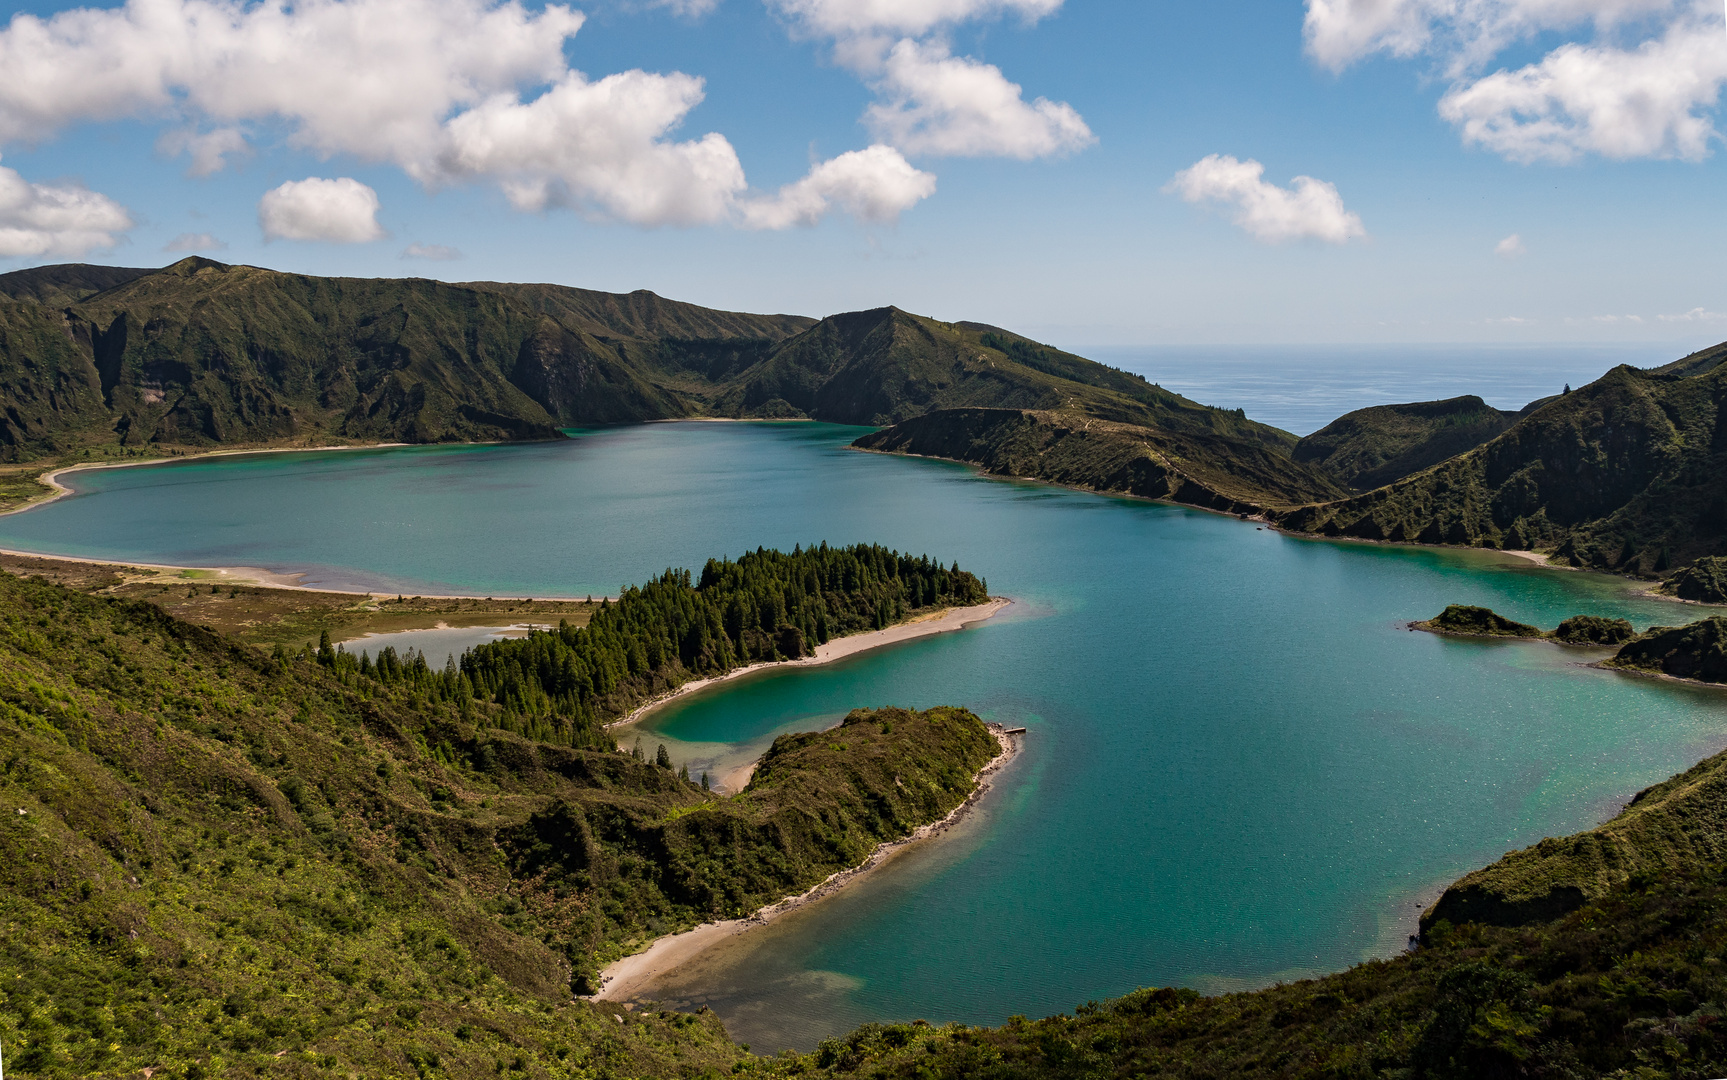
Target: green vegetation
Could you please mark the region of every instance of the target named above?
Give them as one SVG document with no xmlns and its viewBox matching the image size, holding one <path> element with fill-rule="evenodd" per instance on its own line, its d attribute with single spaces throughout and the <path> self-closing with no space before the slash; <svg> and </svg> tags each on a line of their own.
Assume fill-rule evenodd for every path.
<svg viewBox="0 0 1727 1080">
<path fill-rule="evenodd" d="M 821 319 L 721 312 L 668 301 L 646 292 L 618 295 L 548 285 L 316 278 L 190 258 L 158 271 L 58 265 L 0 275 L 0 392 L 11 406 L 0 420 L 0 452 L 6 459 L 112 457 L 232 445 L 308 445 L 342 441 L 449 441 L 556 437 L 558 428 L 704 415 L 887 424 L 943 407 L 984 405 L 1039 408 L 1238 440 L 1285 455 L 1295 438 L 1233 412 L 1203 407 L 1127 373 L 985 326 L 941 323 L 888 308 Z"/>
<path fill-rule="evenodd" d="M 1727 861 L 1727 754 L 1717 754 L 1680 775 L 1639 793 L 1616 818 L 1594 829 L 1564 839 L 1548 839 L 1465 876 L 1449 888 L 1423 919 L 1429 926 L 1440 920 L 1515 925 L 1549 919 L 1604 896 L 1638 877 L 1671 878 Z"/>
<path fill-rule="evenodd" d="M 1460 455 L 1374 491 L 1351 498 L 1277 513 L 1275 523 L 1295 531 L 1339 537 L 1551 551 L 1554 564 L 1605 569 L 1638 576 L 1659 576 L 1701 557 L 1722 554 L 1727 541 L 1727 497 L 1718 481 L 1727 465 L 1727 442 L 1718 437 L 1718 402 L 1727 391 L 1727 346 L 1719 346 L 1662 368 L 1643 370 L 1620 366 L 1590 385 L 1537 404 L 1504 433 Z"/>
<path fill-rule="evenodd" d="M 1628 620 L 1595 616 L 1574 616 L 1563 620 L 1552 634 L 1553 640 L 1566 644 L 1601 646 L 1617 646 L 1630 641 L 1636 636 L 1634 628 Z"/>
<path fill-rule="evenodd" d="M 728 800 L 632 755 L 551 745 L 484 724 L 408 680 L 345 680 L 309 659 L 280 659 L 171 618 L 150 604 L 95 597 L 41 581 L 0 575 L 0 1033 L 9 1074 L 23 1077 L 160 1076 L 570 1077 L 719 1075 L 749 1061 L 710 1015 L 635 1014 L 569 999 L 604 961 L 653 936 L 799 892 L 961 803 L 996 743 L 972 714 L 956 710 L 856 712 L 836 731 L 779 739 L 747 791 Z"/>
<path fill-rule="evenodd" d="M 1549 640 L 1568 645 L 1606 646 L 1621 645 L 1637 636 L 1631 622 L 1623 619 L 1592 616 L 1574 616 L 1563 621 L 1556 630 L 1550 632 L 1505 618 L 1485 607 L 1451 604 L 1439 615 L 1430 620 L 1414 623 L 1414 628 L 1447 635 L 1515 638 Z"/>
<path fill-rule="evenodd" d="M 1476 636 L 1494 636 L 1524 638 L 1544 638 L 1547 634 L 1537 627 L 1507 619 L 1484 607 L 1461 605 L 1450 605 L 1442 613 L 1431 620 L 1414 624 L 1417 628 L 1445 634 Z"/>
<path fill-rule="evenodd" d="M 853 445 L 863 449 L 947 458 L 979 465 L 998 475 L 1029 477 L 1098 491 L 1169 500 L 1226 512 L 1247 514 L 1345 494 L 1341 486 L 1317 470 L 1293 461 L 1279 448 L 1227 436 L 1089 419 L 1068 413 L 986 408 L 939 410 L 858 439 Z"/>
<path fill-rule="evenodd" d="M 1292 453 L 1294 460 L 1319 467 L 1355 491 L 1371 490 L 1418 472 L 1478 446 L 1509 428 L 1521 415 L 1494 409 L 1474 395 L 1440 401 L 1374 407 L 1351 412 L 1298 442 Z"/>
<path fill-rule="evenodd" d="M 824 1044 L 816 1054 L 772 1061 L 774 1075 L 913 1080 L 1052 1080 L 1155 1077 L 1249 1080 L 1292 1078 L 1323 1080 L 1502 1080 L 1521 1077 L 1701 1080 L 1727 1073 L 1727 1047 L 1719 1032 L 1727 1011 L 1727 922 L 1727 873 L 1712 866 L 1663 876 L 1642 875 L 1556 922 L 1516 929 L 1436 923 L 1428 928 L 1419 950 L 1390 961 L 1374 961 L 1328 977 L 1208 998 L 1180 988 L 1144 989 L 1107 1003 L 1086 1003 L 1070 1014 L 1032 1022 L 1018 1017 L 999 1029 L 914 1024 L 872 1025 Z"/>
<path fill-rule="evenodd" d="M 1682 569 L 1663 582 L 1660 591 L 1684 600 L 1708 604 L 1727 604 L 1727 557 L 1709 556 L 1697 560 L 1689 566 Z"/>
<path fill-rule="evenodd" d="M 695 585 L 688 571 L 669 570 L 646 586 L 625 588 L 616 602 L 602 602 L 585 624 L 475 646 L 440 671 L 420 656 L 399 657 L 389 648 L 376 659 L 332 648 L 326 633 L 316 656 L 342 682 L 405 686 L 436 701 L 451 703 L 484 724 L 560 745 L 602 748 L 612 745 L 604 726 L 646 701 L 694 679 L 717 676 L 747 664 L 798 659 L 835 637 L 887 627 L 922 611 L 981 603 L 989 599 L 985 582 L 970 573 L 871 544 L 832 549 L 826 543 L 786 554 L 761 548 L 736 560 L 709 560 Z"/>
<path fill-rule="evenodd" d="M 1727 683 L 1727 618 L 1714 616 L 1683 627 L 1654 627 L 1625 645 L 1606 666 L 1663 674 L 1675 677 L 1713 683 Z"/>
</svg>

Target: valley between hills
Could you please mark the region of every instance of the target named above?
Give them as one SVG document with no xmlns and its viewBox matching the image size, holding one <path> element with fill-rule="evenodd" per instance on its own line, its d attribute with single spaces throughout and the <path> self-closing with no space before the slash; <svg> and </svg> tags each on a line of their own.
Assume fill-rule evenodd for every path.
<svg viewBox="0 0 1727 1080">
<path fill-rule="evenodd" d="M 744 792 L 725 796 L 612 744 L 604 724 L 688 680 L 803 656 L 817 643 L 988 598 L 986 584 L 961 568 L 879 548 L 822 546 L 668 573 L 601 604 L 490 600 L 462 613 L 403 597 L 400 626 L 443 614 L 559 616 L 558 631 L 482 647 L 448 669 L 305 646 L 374 612 L 302 598 L 273 611 L 270 589 L 238 592 L 11 555 L 0 578 L 0 956 L 0 1038 L 19 1076 L 714 1077 L 1710 1077 L 1725 1066 L 1727 753 L 1643 792 L 1607 824 L 1519 851 L 1458 881 L 1424 917 L 1419 949 L 1322 977 L 1214 997 L 1168 986 L 996 1028 L 917 1022 L 869 1024 L 808 1054 L 751 1055 L 714 1017 L 588 1001 L 601 967 L 657 937 L 792 896 L 965 804 L 998 744 L 980 718 L 962 707 L 857 710 L 831 731 L 779 737 Z M 1649 371 L 1619 367 L 1594 383 L 1507 414 L 1475 398 L 1364 409 L 1302 439 L 990 325 L 930 321 L 892 308 L 817 319 L 715 312 L 641 293 L 619 296 L 551 286 L 317 279 L 190 258 L 163 270 L 52 266 L 0 276 L 0 438 L 15 506 L 40 497 L 34 476 L 69 463 L 134 461 L 242 448 L 553 439 L 562 429 L 702 417 L 826 421 L 875 427 L 858 449 L 953 459 L 999 474 L 1202 507 L 1325 538 L 1540 551 L 1553 563 L 1649 579 L 1680 600 L 1727 603 L 1727 510 L 1717 418 L 1724 346 Z M 1727 638 L 1716 618 L 1624 642 L 1626 667 L 1716 676 Z M 1454 633 L 1547 633 L 1473 610 L 1452 615 Z"/>
</svg>

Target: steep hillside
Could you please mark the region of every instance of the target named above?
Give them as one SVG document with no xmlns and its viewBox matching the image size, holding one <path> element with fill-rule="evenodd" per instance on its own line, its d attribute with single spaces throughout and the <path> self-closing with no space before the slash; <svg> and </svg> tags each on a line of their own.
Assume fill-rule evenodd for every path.
<svg viewBox="0 0 1727 1080">
<path fill-rule="evenodd" d="M 1292 453 L 1294 460 L 1319 467 L 1356 491 L 1367 491 L 1395 481 L 1464 452 L 1500 434 L 1514 423 L 1519 414 L 1493 409 L 1477 396 L 1466 396 L 1441 401 L 1372 407 L 1351 412 L 1298 442 Z"/>
<path fill-rule="evenodd" d="M 691 1076 L 746 1060 L 711 1016 L 636 1015 L 571 1000 L 601 964 L 651 937 L 797 893 L 960 804 L 997 743 L 964 709 L 859 711 L 822 737 L 782 737 L 745 793 L 727 799 L 631 755 L 558 746 L 495 727 L 489 703 L 434 701 L 413 678 L 357 677 L 307 658 L 276 658 L 168 617 L 157 609 L 0 574 L 0 971 L 0 1033 L 8 1075 L 31 1077 L 212 1076 Z"/>
<path fill-rule="evenodd" d="M 1215 435 L 1287 453 L 1296 440 L 1286 432 L 1247 419 L 1239 412 L 1202 406 L 1133 375 L 979 323 L 944 323 L 891 308 L 833 316 L 776 348 L 758 368 L 744 373 L 717 404 L 722 411 L 740 415 L 761 411 L 807 415 L 829 421 L 881 426 L 893 424 L 937 410 L 961 408 L 1057 409 L 1078 416 L 1150 427 L 1185 435 Z"/>
<path fill-rule="evenodd" d="M 1727 395 L 1727 369 L 1719 365 L 1720 349 L 1658 369 L 1639 370 L 1621 365 L 1594 383 L 1540 405 L 1499 436 L 1452 459 L 1367 494 L 1279 514 L 1276 522 L 1291 530 L 1339 536 L 1551 551 L 1554 563 L 1649 575 L 1661 574 L 1697 558 L 1727 552 L 1727 491 L 1720 479 L 1727 467 L 1727 429 L 1721 425 L 1721 402 Z"/>
<path fill-rule="evenodd" d="M 618 295 L 551 285 L 319 278 L 190 258 L 156 272 L 83 266 L 43 267 L 1 277 L 0 343 L 0 454 L 10 460 L 80 451 L 135 454 L 146 448 L 370 441 L 419 442 L 548 438 L 563 428 L 695 416 L 810 418 L 856 424 L 888 423 L 959 405 L 1037 408 L 1244 442 L 1284 455 L 1295 438 L 1232 412 L 1201 406 L 1128 374 L 981 324 L 945 324 L 888 308 L 824 319 L 715 311 L 640 292 Z"/>
<path fill-rule="evenodd" d="M 67 306 L 94 294 L 113 288 L 155 271 L 148 268 L 130 268 L 83 264 L 63 264 L 36 267 L 0 274 L 0 297 L 44 304 L 53 307 Z"/>
<path fill-rule="evenodd" d="M 973 408 L 936 411 L 858 439 L 853 445 L 866 450 L 946 458 L 976 464 L 998 475 L 1027 477 L 1100 491 L 1169 500 L 1233 513 L 1250 513 L 1343 494 L 1343 489 L 1327 476 L 1259 443 L 1206 434 L 1180 434 L 1163 429 L 1095 420 L 1064 412 Z"/>
<path fill-rule="evenodd" d="M 1727 754 L 1717 754 L 1680 775 L 1639 793 L 1618 816 L 1597 828 L 1562 839 L 1549 838 L 1468 875 L 1452 885 L 1422 918 L 1429 927 L 1440 920 L 1515 925 L 1551 919 L 1605 895 L 1638 875 L 1654 877 L 1676 876 L 1727 860 Z"/>
</svg>

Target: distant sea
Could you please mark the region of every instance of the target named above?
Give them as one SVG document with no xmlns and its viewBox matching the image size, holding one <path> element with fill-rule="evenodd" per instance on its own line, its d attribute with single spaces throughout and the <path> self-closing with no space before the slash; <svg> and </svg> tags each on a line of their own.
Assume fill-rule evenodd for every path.
<svg viewBox="0 0 1727 1080">
<path fill-rule="evenodd" d="M 1591 382 L 1619 364 L 1648 367 L 1664 365 L 1692 351 L 1688 346 L 1661 343 L 1637 345 L 1516 345 L 1160 346 L 1094 348 L 1077 350 L 1088 358 L 1133 372 L 1204 405 L 1243 409 L 1250 418 L 1305 436 L 1347 412 L 1374 405 L 1438 400 L 1473 393 L 1495 407 L 1514 411 L 1539 398 Z"/>
</svg>

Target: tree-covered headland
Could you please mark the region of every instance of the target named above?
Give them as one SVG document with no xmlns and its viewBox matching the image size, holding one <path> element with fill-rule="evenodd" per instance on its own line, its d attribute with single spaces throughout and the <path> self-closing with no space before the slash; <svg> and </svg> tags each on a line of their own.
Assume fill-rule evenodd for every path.
<svg viewBox="0 0 1727 1080">
<path fill-rule="evenodd" d="M 626 587 L 616 601 L 603 603 L 585 627 L 569 626 L 478 646 L 439 669 L 418 655 L 403 658 L 386 649 L 376 660 L 323 644 L 316 657 L 343 682 L 407 687 L 432 699 L 457 705 L 463 716 L 492 727 L 565 746 L 609 748 L 605 727 L 644 702 L 692 680 L 716 677 L 750 664 L 800 659 L 834 638 L 883 628 L 935 609 L 979 604 L 988 600 L 987 583 L 970 572 L 875 545 L 832 547 L 824 543 L 786 553 L 761 548 L 736 559 L 708 560 L 698 580 L 685 570 L 669 570 L 647 585 Z"/>
<path fill-rule="evenodd" d="M 659 936 L 798 894 L 962 804 L 998 745 L 979 719 L 961 708 L 857 710 L 828 732 L 779 738 L 744 791 L 726 798 L 630 754 L 571 746 L 510 730 L 495 686 L 458 698 L 423 664 L 360 672 L 355 662 L 272 655 L 171 617 L 159 609 L 0 573 L 0 1038 L 8 1077 L 215 1077 L 518 1078 L 684 1077 L 728 1075 L 753 1060 L 707 1015 L 646 1014 L 577 1000 L 603 965 Z M 822 593 L 831 631 L 867 622 L 905 588 L 968 596 L 981 582 L 868 547 L 714 563 L 711 595 L 721 616 L 745 596 L 763 600 L 809 581 L 841 584 Z M 661 583 L 626 593 L 592 639 L 553 633 L 503 651 L 499 663 L 562 648 L 573 658 L 627 653 L 672 624 L 669 612 L 707 613 L 700 589 Z M 740 660 L 735 634 L 709 653 Z M 754 657 L 775 638 L 742 634 Z M 672 651 L 637 677 L 683 662 Z"/>
</svg>

